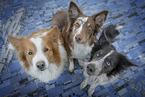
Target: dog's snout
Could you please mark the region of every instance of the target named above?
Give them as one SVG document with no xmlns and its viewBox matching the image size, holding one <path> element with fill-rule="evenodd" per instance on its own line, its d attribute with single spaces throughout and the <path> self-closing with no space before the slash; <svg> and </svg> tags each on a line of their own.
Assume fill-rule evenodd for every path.
<svg viewBox="0 0 145 97">
<path fill-rule="evenodd" d="M 81 42 L 83 38 L 81 37 L 83 36 L 77 35 L 75 38 L 75 39 L 77 42 Z"/>
<path fill-rule="evenodd" d="M 87 72 L 90 74 L 94 74 L 95 70 L 95 66 L 93 64 L 89 64 L 87 67 Z"/>
<path fill-rule="evenodd" d="M 45 62 L 41 61 L 39 63 L 38 61 L 36 65 L 39 70 L 43 71 L 45 68 Z"/>
</svg>

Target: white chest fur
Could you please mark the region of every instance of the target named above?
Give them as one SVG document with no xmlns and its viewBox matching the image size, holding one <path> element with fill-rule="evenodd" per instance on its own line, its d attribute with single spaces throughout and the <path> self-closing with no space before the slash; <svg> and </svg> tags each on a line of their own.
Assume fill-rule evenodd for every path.
<svg viewBox="0 0 145 97">
<path fill-rule="evenodd" d="M 89 85 L 95 85 L 93 86 L 103 85 L 111 82 L 115 80 L 118 76 L 119 75 L 109 77 L 108 78 L 106 74 L 103 74 L 99 76 L 91 76 L 86 73 L 86 71 L 83 72 L 83 73 L 85 77 L 85 79 L 88 79 L 87 82 Z"/>
<path fill-rule="evenodd" d="M 75 48 L 71 49 L 72 58 L 77 58 L 81 60 L 88 56 L 92 49 L 93 45 L 91 46 L 90 47 L 88 43 L 83 44 L 79 44 L 75 42 L 74 43 L 74 47 Z"/>
</svg>

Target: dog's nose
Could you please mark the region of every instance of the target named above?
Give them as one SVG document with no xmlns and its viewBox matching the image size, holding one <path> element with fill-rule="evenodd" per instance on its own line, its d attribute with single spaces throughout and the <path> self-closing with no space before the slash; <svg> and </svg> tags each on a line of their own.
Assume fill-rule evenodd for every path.
<svg viewBox="0 0 145 97">
<path fill-rule="evenodd" d="M 82 36 L 78 35 L 75 37 L 75 39 L 77 42 L 81 42 L 82 38 L 83 40 Z"/>
<path fill-rule="evenodd" d="M 93 74 L 95 71 L 95 66 L 93 64 L 89 64 L 87 67 L 87 69 L 88 73 Z"/>
<path fill-rule="evenodd" d="M 39 63 L 38 61 L 36 65 L 39 70 L 43 71 L 45 68 L 45 62 L 41 61 Z"/>
</svg>

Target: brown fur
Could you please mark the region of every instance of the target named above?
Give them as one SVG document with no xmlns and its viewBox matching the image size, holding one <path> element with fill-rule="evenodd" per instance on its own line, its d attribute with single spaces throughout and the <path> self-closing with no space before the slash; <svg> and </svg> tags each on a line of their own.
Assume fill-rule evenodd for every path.
<svg viewBox="0 0 145 97">
<path fill-rule="evenodd" d="M 67 18 L 68 20 L 68 13 L 65 11 L 58 11 L 54 16 L 52 20 L 52 24 L 55 25 L 57 25 L 61 33 L 63 29 L 64 31 L 66 28 L 67 27 L 64 27 L 68 25 Z M 58 19 L 58 17 L 59 17 L 59 18 Z M 64 25 L 65 25 L 65 26 L 64 26 Z"/>
<path fill-rule="evenodd" d="M 34 56 L 36 52 L 36 48 L 35 46 L 29 39 L 33 37 L 41 36 L 44 32 L 48 32 L 47 35 L 42 37 L 43 43 L 43 51 L 48 60 L 48 62 L 52 63 L 56 63 L 58 67 L 60 65 L 61 61 L 61 60 L 58 47 L 58 40 L 60 40 L 60 42 L 64 45 L 62 38 L 59 32 L 58 33 L 58 28 L 56 26 L 52 29 L 42 29 L 35 32 L 34 32 L 27 37 L 23 37 L 23 36 L 19 38 L 15 38 L 15 37 L 9 35 L 9 39 L 11 43 L 14 47 L 19 58 L 23 63 L 24 69 L 25 67 L 27 71 L 28 70 L 30 65 L 34 65 L 32 63 L 32 59 Z M 31 55 L 28 54 L 30 50 L 32 52 L 34 53 Z M 46 52 L 44 52 L 45 47 L 46 48 L 48 48 L 48 51 Z"/>
<path fill-rule="evenodd" d="M 69 68 L 70 72 L 72 72 L 74 68 L 74 64 L 73 63 L 72 58 L 78 58 L 79 56 L 79 60 L 82 60 L 91 52 L 91 49 L 90 49 L 93 45 L 95 41 L 101 27 L 105 21 L 107 17 L 108 12 L 109 11 L 105 10 L 99 13 L 95 14 L 91 16 L 84 15 L 83 13 L 74 2 L 70 2 L 69 8 L 67 12 L 63 11 L 58 11 L 53 17 L 52 21 L 53 25 L 57 25 L 62 33 L 63 39 L 64 37 L 65 47 L 69 57 L 70 64 Z M 79 19 L 79 17 L 83 17 L 81 18 L 87 17 L 87 22 L 86 20 L 84 24 L 83 22 L 83 27 L 82 27 L 80 32 L 76 32 L 78 31 L 77 29 L 79 28 L 80 30 L 80 25 L 82 25 L 82 20 Z M 78 49 L 81 52 L 85 52 L 84 54 L 80 55 Z M 78 44 L 82 44 L 79 46 L 83 47 L 81 49 L 79 48 Z M 90 48 L 86 50 L 86 53 L 84 48 L 85 48 Z M 83 62 L 79 61 L 79 63 L 81 63 Z M 74 54 L 71 53 L 73 52 Z M 84 49 L 84 51 L 82 50 Z M 77 49 L 74 49 L 75 48 Z"/>
<path fill-rule="evenodd" d="M 50 32 L 51 29 L 41 29 L 39 30 L 34 32 L 30 34 L 27 38 L 28 39 L 33 38 L 31 37 L 43 36 L 41 35 L 45 32 Z"/>
<path fill-rule="evenodd" d="M 62 41 L 63 43 L 61 36 L 58 31 L 58 28 L 54 28 L 49 32 L 51 33 L 46 33 L 48 34 L 41 39 L 43 39 L 44 49 L 47 48 L 48 48 L 49 52 L 46 52 L 45 55 L 46 55 L 49 62 L 52 63 L 56 63 L 58 67 L 60 64 L 61 66 L 60 62 L 61 64 L 61 60 L 59 52 L 58 43 L 59 38 L 61 43 Z"/>
<path fill-rule="evenodd" d="M 96 39 L 96 35 L 97 36 L 99 32 L 101 27 L 106 19 L 108 12 L 109 11 L 105 10 L 91 16 L 87 16 L 82 13 L 82 12 L 74 2 L 70 2 L 69 10 L 67 11 L 59 11 L 53 16 L 52 23 L 53 25 L 57 25 L 62 33 L 62 35 L 64 39 L 66 49 L 69 56 L 71 56 L 70 53 L 71 52 L 70 47 L 73 48 L 72 44 L 73 40 L 72 39 L 73 35 L 72 30 L 73 26 L 75 26 L 75 24 L 74 24 L 76 21 L 78 17 L 88 17 L 88 20 L 84 26 L 82 31 L 81 32 L 80 36 L 82 36 L 83 37 L 82 44 L 88 41 L 90 46 L 93 44 Z M 102 17 L 104 17 L 104 21 L 100 21 Z M 68 19 L 70 20 L 67 20 Z"/>
<path fill-rule="evenodd" d="M 35 54 L 34 54 L 30 56 L 28 54 L 29 51 L 36 52 L 36 49 L 33 43 L 25 37 L 17 38 L 13 37 L 9 35 L 9 39 L 11 43 L 14 47 L 17 53 L 18 57 L 20 60 L 21 62 L 22 60 L 24 68 L 29 69 L 29 65 L 32 65 L 32 61 L 31 61 L 33 57 Z"/>
</svg>

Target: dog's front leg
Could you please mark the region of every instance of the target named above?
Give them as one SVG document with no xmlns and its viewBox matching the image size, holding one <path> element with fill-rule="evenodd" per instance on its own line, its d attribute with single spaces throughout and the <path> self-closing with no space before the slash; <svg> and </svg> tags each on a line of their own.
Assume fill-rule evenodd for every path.
<svg viewBox="0 0 145 97">
<path fill-rule="evenodd" d="M 69 58 L 69 63 L 70 61 L 69 66 L 69 71 L 72 72 L 73 72 L 74 68 L 73 58 Z"/>
<path fill-rule="evenodd" d="M 82 89 L 86 87 L 88 83 L 88 79 L 86 79 L 81 83 L 80 88 L 81 89 Z"/>
<path fill-rule="evenodd" d="M 84 66 L 84 62 L 82 60 L 78 60 L 80 66 L 83 67 Z"/>
<path fill-rule="evenodd" d="M 88 95 L 91 96 L 92 96 L 93 92 L 94 94 L 95 88 L 99 85 L 97 84 L 91 84 L 91 85 L 88 91 Z"/>
</svg>

